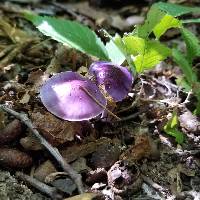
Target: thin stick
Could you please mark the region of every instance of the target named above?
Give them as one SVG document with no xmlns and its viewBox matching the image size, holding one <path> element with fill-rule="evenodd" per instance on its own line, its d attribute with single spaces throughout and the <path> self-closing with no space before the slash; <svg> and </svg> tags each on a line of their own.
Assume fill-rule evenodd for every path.
<svg viewBox="0 0 200 200">
<path fill-rule="evenodd" d="M 91 97 L 99 106 L 103 108 L 112 116 L 118 120 L 122 120 L 120 118 L 113 113 L 102 104 L 93 96 L 92 95 L 86 88 L 80 86 L 80 87 L 83 91 L 87 93 L 87 95 Z"/>
<path fill-rule="evenodd" d="M 0 103 L 0 108 L 4 109 L 3 110 L 19 119 L 30 129 L 34 137 L 36 137 L 39 141 L 49 152 L 57 161 L 63 169 L 66 173 L 67 172 L 72 179 L 75 183 L 76 184 L 80 194 L 84 192 L 84 190 L 81 178 L 82 178 L 81 175 L 76 172 L 63 158 L 59 152 L 57 148 L 55 148 L 42 136 L 41 136 L 37 130 L 33 125 L 31 121 L 27 116 L 26 114 L 22 114 L 15 111 L 11 109 L 4 105 L 1 105 Z"/>
<path fill-rule="evenodd" d="M 153 180 L 146 176 L 142 174 L 141 175 L 141 176 L 144 181 L 145 182 L 160 193 L 161 195 L 165 197 L 165 199 L 173 199 L 174 196 L 171 196 L 169 193 L 168 189 L 163 188 L 163 187 L 158 184 L 154 182 L 153 181 Z"/>
<path fill-rule="evenodd" d="M 36 179 L 21 172 L 16 172 L 16 177 L 29 184 L 37 189 L 41 192 L 46 194 L 54 200 L 59 200 L 63 199 L 61 195 L 60 195 L 55 187 L 52 187 L 44 183 L 39 181 Z"/>
</svg>

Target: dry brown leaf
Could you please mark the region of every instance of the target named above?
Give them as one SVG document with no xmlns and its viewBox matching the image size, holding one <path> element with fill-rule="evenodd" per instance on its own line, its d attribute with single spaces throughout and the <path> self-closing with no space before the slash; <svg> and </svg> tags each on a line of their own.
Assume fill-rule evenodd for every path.
<svg viewBox="0 0 200 200">
<path fill-rule="evenodd" d="M 37 128 L 50 143 L 55 146 L 62 144 L 68 141 L 72 141 L 73 140 L 75 135 L 81 135 L 82 131 L 82 126 L 80 122 L 74 122 L 64 121 L 60 119 L 57 118 L 53 115 L 48 112 L 44 112 L 44 114 L 43 114 L 39 112 L 35 112 L 31 113 L 31 118 L 33 123 Z"/>
<path fill-rule="evenodd" d="M 78 158 L 83 157 L 94 152 L 98 147 L 106 143 L 111 142 L 112 142 L 112 140 L 108 138 L 101 138 L 93 142 L 88 142 L 87 144 L 75 145 L 71 147 L 69 147 L 65 150 L 61 150 L 61 153 L 63 157 L 64 157 L 67 162 L 71 162 L 77 159 Z"/>
<path fill-rule="evenodd" d="M 152 157 L 157 157 L 158 153 L 156 145 L 152 140 L 151 138 L 146 135 L 142 134 L 143 135 L 137 135 L 135 139 L 135 145 L 134 145 L 128 149 L 121 155 L 121 159 L 131 161 L 129 162 L 134 162 L 140 160 L 145 157 L 148 158 L 151 156 Z"/>
</svg>

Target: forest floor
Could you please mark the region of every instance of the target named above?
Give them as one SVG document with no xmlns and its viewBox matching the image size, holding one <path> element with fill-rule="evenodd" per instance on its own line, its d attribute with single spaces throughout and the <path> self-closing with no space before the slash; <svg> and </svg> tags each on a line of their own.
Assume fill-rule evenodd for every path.
<svg viewBox="0 0 200 200">
<path fill-rule="evenodd" d="M 89 122 L 71 122 L 62 120 L 49 113 L 43 105 L 39 97 L 39 88 L 50 75 L 63 71 L 72 70 L 84 74 L 94 58 L 64 46 L 44 36 L 28 21 L 22 16 L 22 12 L 26 9 L 34 11 L 38 14 L 54 16 L 78 21 L 96 31 L 102 28 L 106 29 L 111 35 L 128 31 L 135 25 L 143 23 L 146 13 L 152 2 L 141 1 L 140 3 L 126 4 L 120 7 L 107 5 L 101 6 L 100 1 L 94 1 L 89 5 L 89 1 L 58 1 L 26 0 L 10 0 L 0 2 L 0 104 L 5 104 L 15 111 L 28 115 L 33 125 L 47 140 L 52 146 L 57 147 L 63 158 L 72 166 L 74 170 L 81 174 L 84 187 L 87 192 L 94 192 L 98 195 L 88 193 L 87 198 L 85 193 L 77 199 L 105 199 L 177 199 L 200 200 L 200 121 L 198 117 L 192 114 L 195 102 L 194 96 L 185 92 L 176 84 L 175 80 L 181 73 L 180 69 L 169 59 L 159 64 L 152 70 L 146 72 L 135 78 L 132 89 L 126 99 L 116 104 L 113 112 L 122 119 L 122 121 L 93 119 Z M 56 161 L 31 134 L 25 124 L 3 110 L 0 110 L 0 166 L 0 200 L 51 199 L 76 199 L 71 196 L 78 195 L 77 187 L 68 175 L 62 169 Z M 176 139 L 163 131 L 164 126 L 172 116 L 173 112 L 178 113 L 179 129 L 184 135 L 184 144 L 177 144 Z M 165 34 L 163 41 L 168 44 L 175 42 L 180 47 L 184 45 L 181 41 L 179 32 L 172 29 Z M 200 32 L 198 24 L 192 24 L 187 27 L 199 36 Z M 190 5 L 198 6 L 198 1 L 189 1 Z M 31 182 L 24 178 L 24 174 L 31 178 Z M 45 191 L 42 183 L 49 187 Z M 200 64 L 197 58 L 196 65 Z M 188 1 L 180 1 L 184 4 Z"/>
</svg>

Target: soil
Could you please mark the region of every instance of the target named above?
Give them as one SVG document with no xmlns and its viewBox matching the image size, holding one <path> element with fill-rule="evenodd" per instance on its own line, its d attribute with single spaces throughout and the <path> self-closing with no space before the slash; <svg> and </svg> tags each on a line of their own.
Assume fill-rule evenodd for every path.
<svg viewBox="0 0 200 200">
<path fill-rule="evenodd" d="M 110 97 L 108 108 L 122 120 L 116 121 L 110 114 L 104 119 L 96 118 L 89 121 L 71 122 L 60 119 L 52 114 L 43 106 L 39 94 L 39 90 L 46 80 L 56 73 L 67 71 L 76 71 L 85 76 L 88 74 L 88 68 L 95 58 L 86 55 L 56 42 L 43 35 L 26 19 L 22 15 L 24 9 L 31 10 L 38 14 L 60 17 L 77 21 L 88 26 L 106 41 L 98 30 L 104 27 L 111 35 L 131 31 L 133 26 L 142 23 L 148 9 L 154 1 L 124 1 L 122 7 L 119 0 L 105 1 L 94 0 L 88 1 L 53 1 L 31 0 L 12 0 L 8 1 L 1 1 L 0 6 L 0 105 L 5 104 L 19 114 L 26 114 L 29 118 L 32 126 L 32 130 L 26 126 L 27 119 L 20 121 L 15 120 L 16 116 L 1 110 L 0 111 L 0 200 L 43 200 L 52 199 L 56 200 L 90 199 L 122 200 L 120 199 L 170 199 L 200 200 L 200 117 L 193 114 L 195 108 L 196 98 L 178 86 L 175 80 L 181 75 L 181 71 L 170 58 L 159 64 L 153 69 L 134 77 L 134 84 L 127 97 L 123 101 L 115 103 Z M 58 149 L 63 159 L 72 166 L 75 171 L 82 175 L 82 179 L 85 190 L 88 194 L 84 193 L 79 196 L 77 187 L 68 174 L 61 167 L 55 158 L 49 154 L 36 138 L 31 134 L 36 130 L 48 141 L 53 150 Z M 164 132 L 164 127 L 174 114 L 177 113 L 178 129 L 184 136 L 184 143 L 178 144 L 176 138 Z M 169 46 L 175 43 L 181 48 L 185 48 L 179 32 L 173 29 L 167 32 L 161 40 Z M 199 6 L 199 1 L 191 0 L 180 2 L 184 5 Z M 197 36 L 200 32 L 198 24 L 187 25 Z M 199 58 L 194 63 L 198 70 Z M 15 175 L 19 170 L 21 174 Z"/>
</svg>

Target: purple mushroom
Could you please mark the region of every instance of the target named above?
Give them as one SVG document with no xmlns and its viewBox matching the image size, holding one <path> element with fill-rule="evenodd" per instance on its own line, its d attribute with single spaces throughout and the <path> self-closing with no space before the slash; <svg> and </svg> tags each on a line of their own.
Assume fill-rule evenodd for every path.
<svg viewBox="0 0 200 200">
<path fill-rule="evenodd" d="M 71 121 L 77 121 L 88 120 L 97 116 L 103 112 L 106 105 L 106 99 L 100 91 L 98 87 L 91 81 L 81 76 L 77 73 L 68 71 L 69 72 L 63 72 L 56 75 L 52 77 L 41 87 L 40 92 L 40 96 L 43 103 L 47 110 L 55 115 L 60 118 Z"/>
<path fill-rule="evenodd" d="M 101 84 L 105 86 L 105 89 L 112 98 L 116 101 L 120 101 L 124 99 L 127 95 L 131 88 L 133 80 L 133 76 L 132 75 L 127 68 L 122 66 L 116 65 L 110 62 L 105 62 L 99 61 L 101 62 L 96 62 L 92 63 L 89 69 L 90 74 L 95 76 L 96 81 L 97 85 L 101 85 Z"/>
</svg>

